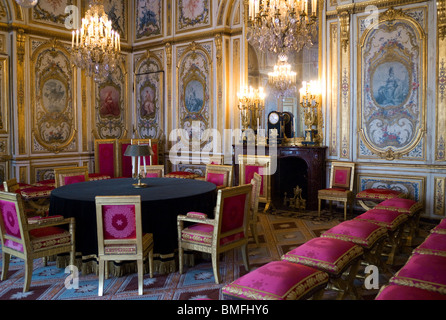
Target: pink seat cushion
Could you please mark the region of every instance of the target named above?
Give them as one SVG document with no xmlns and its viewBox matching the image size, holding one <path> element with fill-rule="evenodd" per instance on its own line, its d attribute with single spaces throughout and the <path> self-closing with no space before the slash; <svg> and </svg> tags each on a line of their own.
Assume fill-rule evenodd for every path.
<svg viewBox="0 0 446 320">
<path fill-rule="evenodd" d="M 324 288 L 328 281 L 328 274 L 314 268 L 299 264 L 283 261 L 272 261 L 241 277 L 221 289 L 224 296 L 230 299 L 257 300 L 298 300 L 303 298 L 315 290 Z"/>
<path fill-rule="evenodd" d="M 446 219 L 442 219 L 438 225 L 431 230 L 431 233 L 435 233 L 446 234 Z"/>
<path fill-rule="evenodd" d="M 355 220 L 368 221 L 378 225 L 386 228 L 391 231 L 393 231 L 397 228 L 408 219 L 407 215 L 398 212 L 381 209 L 372 209 L 356 217 Z"/>
<path fill-rule="evenodd" d="M 333 238 L 352 242 L 360 245 L 366 248 L 372 248 L 376 241 L 387 235 L 387 229 L 379 226 L 373 223 L 365 221 L 353 220 L 349 220 L 343 222 L 328 230 L 321 235 L 323 237 Z"/>
<path fill-rule="evenodd" d="M 416 253 L 423 254 L 427 254 L 438 255 L 446 257 L 446 234 L 431 233 L 418 247 L 414 249 L 415 254 Z"/>
<path fill-rule="evenodd" d="M 214 227 L 212 225 L 204 224 L 194 224 L 182 230 L 182 240 L 188 242 L 195 242 L 199 244 L 206 245 L 212 245 L 213 231 Z M 240 232 L 220 239 L 220 245 L 225 245 L 229 244 L 233 242 L 244 238 L 244 232 Z"/>
<path fill-rule="evenodd" d="M 282 256 L 282 260 L 307 265 L 321 270 L 336 275 L 343 271 L 350 263 L 363 254 L 363 248 L 351 242 L 328 238 L 314 238 L 287 253 Z"/>
<path fill-rule="evenodd" d="M 389 189 L 379 188 L 369 188 L 371 189 L 366 189 L 359 192 L 356 196 L 356 198 L 366 200 L 383 200 L 390 199 L 403 196 L 404 194 L 398 191 Z"/>
<path fill-rule="evenodd" d="M 446 257 L 433 255 L 419 254 L 413 254 L 406 263 L 389 281 L 390 284 L 402 285 L 419 288 L 431 291 L 438 292 L 442 294 L 446 294 Z"/>
<path fill-rule="evenodd" d="M 396 198 L 392 199 L 386 200 L 382 202 L 375 207 L 377 209 L 383 209 L 387 210 L 400 212 L 405 213 L 411 215 L 418 211 L 418 210 L 422 209 L 422 203 L 409 199 L 399 198 Z"/>
<path fill-rule="evenodd" d="M 37 199 L 44 198 L 49 198 L 51 194 L 51 191 L 55 189 L 53 188 L 55 187 L 47 185 L 49 186 L 35 186 L 27 188 L 22 189 L 21 188 L 20 193 L 25 200 Z"/>
<path fill-rule="evenodd" d="M 55 247 L 63 245 L 69 244 L 71 240 L 71 234 L 67 231 L 61 228 L 55 227 L 47 227 L 43 228 L 35 229 L 29 232 L 30 234 L 31 246 L 34 251 L 36 251 L 50 247 Z M 23 252 L 23 245 L 19 243 L 15 242 L 11 240 L 5 240 L 5 246 L 18 251 Z"/>
<path fill-rule="evenodd" d="M 346 197 L 353 193 L 349 190 L 344 189 L 340 188 L 330 188 L 328 189 L 324 189 L 318 190 L 318 196 L 322 196 L 341 197 Z"/>
<path fill-rule="evenodd" d="M 385 285 L 380 291 L 374 300 L 446 300 L 446 295 L 441 294 L 437 292 L 430 291 L 419 288 L 399 285 Z"/>
</svg>

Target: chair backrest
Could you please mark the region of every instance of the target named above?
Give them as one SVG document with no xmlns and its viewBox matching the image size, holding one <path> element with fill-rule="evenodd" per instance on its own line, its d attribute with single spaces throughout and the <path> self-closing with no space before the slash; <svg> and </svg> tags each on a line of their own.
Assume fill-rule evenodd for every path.
<svg viewBox="0 0 446 320">
<path fill-rule="evenodd" d="M 146 167 L 146 178 L 156 177 L 161 178 L 159 177 L 164 177 L 164 165 L 151 165 Z"/>
<path fill-rule="evenodd" d="M 218 187 L 231 187 L 233 184 L 233 167 L 230 165 L 226 165 L 206 164 L 205 180 L 214 183 Z"/>
<path fill-rule="evenodd" d="M 251 183 L 252 178 L 254 177 L 254 173 L 259 174 L 262 178 L 260 190 L 259 201 L 264 202 L 270 201 L 271 197 L 271 167 L 271 156 L 246 155 L 239 155 L 239 185 L 247 184 Z"/>
<path fill-rule="evenodd" d="M 7 192 L 15 192 L 19 190 L 20 188 L 20 186 L 17 181 L 16 178 L 14 178 L 4 181 L 3 182 L 4 191 Z"/>
<path fill-rule="evenodd" d="M 56 168 L 54 169 L 55 179 L 55 188 L 70 184 L 75 183 L 84 182 L 89 180 L 88 173 L 88 169 L 87 165 L 82 167 L 76 167 Z"/>
<path fill-rule="evenodd" d="M 255 218 L 258 211 L 259 201 L 260 191 L 262 178 L 258 173 L 254 173 L 254 175 L 252 179 L 251 180 L 252 189 L 251 198 L 251 208 L 250 206 L 251 212 L 251 220 Z"/>
<path fill-rule="evenodd" d="M 131 178 L 132 176 L 132 157 L 128 156 L 125 156 L 124 154 L 128 146 L 132 143 L 132 139 L 118 139 L 117 142 L 117 176 L 120 177 L 126 177 Z"/>
<path fill-rule="evenodd" d="M 20 194 L 0 191 L 0 234 L 2 246 L 9 249 L 17 252 L 26 254 L 26 250 L 29 250 L 29 235 L 27 231 L 27 219 L 24 213 L 23 201 Z"/>
<path fill-rule="evenodd" d="M 330 176 L 330 188 L 339 188 L 352 191 L 353 190 L 354 178 L 355 163 L 349 162 L 332 162 Z"/>
<path fill-rule="evenodd" d="M 95 196 L 97 224 L 98 248 L 99 256 L 108 254 L 111 255 L 142 255 L 142 234 L 141 211 L 141 200 L 139 195 L 133 195 L 129 196 Z"/>
<path fill-rule="evenodd" d="M 227 243 L 233 244 L 237 241 L 244 240 L 248 238 L 247 230 L 249 221 L 250 201 L 252 186 L 251 184 L 239 186 L 219 189 L 217 199 L 217 204 L 215 210 L 215 218 L 218 222 L 218 226 L 214 229 L 213 244 L 215 246 L 221 246 Z"/>
<path fill-rule="evenodd" d="M 96 139 L 95 142 L 94 154 L 95 156 L 95 173 L 99 173 L 101 174 L 110 176 L 112 178 L 118 176 L 117 169 L 117 157 L 116 153 L 117 145 L 117 139 Z"/>
</svg>

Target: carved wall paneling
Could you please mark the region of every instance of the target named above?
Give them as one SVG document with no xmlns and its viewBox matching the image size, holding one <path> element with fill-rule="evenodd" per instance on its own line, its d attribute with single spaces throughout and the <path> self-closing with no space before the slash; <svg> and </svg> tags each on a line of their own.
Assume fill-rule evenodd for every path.
<svg viewBox="0 0 446 320">
<path fill-rule="evenodd" d="M 163 29 L 164 25 L 164 6 L 163 8 L 164 2 L 169 9 L 170 5 L 170 1 L 154 0 L 137 0 L 133 2 L 135 2 L 134 14 L 135 19 L 134 38 L 135 43 L 147 40 L 157 39 L 163 37 L 164 33 Z M 168 16 L 170 21 L 170 13 Z M 167 28 L 168 31 L 171 28 Z M 170 10 L 166 11 L 170 12 Z"/>
<path fill-rule="evenodd" d="M 328 156 L 335 157 L 338 155 L 338 110 L 339 112 L 338 104 L 339 80 L 340 70 L 338 69 L 339 63 L 339 26 L 338 22 L 327 22 L 327 34 L 329 37 L 329 48 L 327 72 L 327 108 L 326 110 L 327 114 L 327 121 L 329 122 L 327 140 L 329 146 L 328 151 Z"/>
<path fill-rule="evenodd" d="M 135 132 L 136 137 L 145 139 L 150 138 L 164 141 L 165 120 L 164 91 L 164 83 L 165 77 L 163 65 L 164 57 L 164 49 L 158 49 L 144 53 L 135 58 L 135 73 L 134 77 L 135 85 L 134 110 L 136 131 Z"/>
<path fill-rule="evenodd" d="M 437 0 L 437 53 L 436 76 L 437 80 L 436 97 L 436 122 L 435 145 L 435 161 L 446 161 L 446 0 Z"/>
<path fill-rule="evenodd" d="M 128 105 L 128 64 L 126 55 L 122 55 L 122 62 L 115 67 L 114 71 L 104 82 L 98 83 L 91 83 L 94 88 L 92 100 L 94 108 L 92 114 L 94 118 L 92 123 L 94 128 L 93 132 L 95 139 L 118 139 L 127 137 L 127 125 L 129 116 Z"/>
<path fill-rule="evenodd" d="M 446 198 L 446 191 L 445 193 L 446 187 L 446 177 L 435 177 L 434 180 L 434 190 L 433 194 L 434 198 L 434 206 L 433 213 L 436 215 L 441 216 L 445 216 L 446 214 L 445 206 Z"/>
<path fill-rule="evenodd" d="M 29 42 L 32 51 L 30 67 L 31 73 L 31 95 L 30 100 L 31 104 L 32 134 L 29 140 L 31 143 L 31 152 L 36 153 L 58 153 L 62 151 L 78 152 L 78 147 L 75 141 L 77 126 L 76 95 L 76 77 L 77 71 L 72 68 L 68 46 L 55 39 L 49 40 L 31 38 Z"/>
<path fill-rule="evenodd" d="M 360 139 L 359 156 L 369 158 L 372 154 L 390 161 L 398 158 L 424 160 L 425 156 L 426 86 L 426 75 L 427 71 L 426 56 L 426 37 L 423 29 L 419 22 L 401 10 L 390 9 L 379 15 L 379 20 L 373 22 L 364 31 L 358 44 L 358 130 Z"/>
</svg>

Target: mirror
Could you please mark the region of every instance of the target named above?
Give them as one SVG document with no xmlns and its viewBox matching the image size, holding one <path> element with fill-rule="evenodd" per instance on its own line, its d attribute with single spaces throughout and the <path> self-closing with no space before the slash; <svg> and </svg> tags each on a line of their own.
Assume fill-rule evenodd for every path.
<svg viewBox="0 0 446 320">
<path fill-rule="evenodd" d="M 299 90 L 302 86 L 303 81 L 319 80 L 319 54 L 318 35 L 313 38 L 313 46 L 310 48 L 304 48 L 298 52 L 290 52 L 288 55 L 288 62 L 291 66 L 291 70 L 296 72 L 296 85 L 294 89 L 285 93 L 282 102 L 283 112 L 291 112 L 294 116 L 294 137 L 305 137 L 305 127 L 303 111 L 300 105 L 301 98 Z M 280 97 L 268 84 L 268 73 L 274 71 L 274 66 L 278 60 L 278 54 L 268 52 L 264 53 L 252 46 L 247 41 L 248 47 L 248 85 L 256 88 L 263 87 L 266 95 L 265 102 L 265 109 L 263 115 L 263 127 L 267 127 L 266 119 L 270 111 L 277 111 L 280 106 Z"/>
</svg>

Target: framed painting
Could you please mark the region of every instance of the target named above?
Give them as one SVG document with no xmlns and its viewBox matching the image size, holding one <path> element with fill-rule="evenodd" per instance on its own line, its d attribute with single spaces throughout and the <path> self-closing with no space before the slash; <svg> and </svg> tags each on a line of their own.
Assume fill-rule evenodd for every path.
<svg viewBox="0 0 446 320">
<path fill-rule="evenodd" d="M 74 98 L 76 94 L 73 84 L 74 75 L 68 50 L 56 41 L 44 42 L 37 40 L 33 42 L 36 49 L 33 53 L 31 59 L 33 73 L 32 78 L 32 92 L 31 96 L 32 116 L 32 130 L 36 143 L 31 144 L 34 152 L 47 152 L 74 151 L 76 146 L 72 144 L 76 131 L 76 120 L 75 103 Z"/>
<path fill-rule="evenodd" d="M 124 63 L 121 63 L 115 67 L 114 72 L 104 81 L 100 83 L 95 83 L 94 98 L 95 96 L 95 108 L 93 121 L 95 128 L 93 132 L 97 139 L 118 139 L 126 136 L 127 132 L 126 125 L 126 98 L 127 76 Z"/>
<path fill-rule="evenodd" d="M 164 72 L 162 69 L 162 58 L 156 53 L 152 53 L 148 52 L 139 59 L 136 63 L 135 86 L 135 111 L 138 136 L 144 139 L 160 139 L 163 133 L 164 123 L 163 115 L 164 111 L 163 88 L 164 84 Z"/>
<path fill-rule="evenodd" d="M 211 19 L 212 15 L 211 2 L 210 0 L 177 0 L 176 3 L 176 32 L 189 31 L 187 30 L 193 29 L 207 27 L 213 24 Z"/>
<path fill-rule="evenodd" d="M 163 35 L 162 27 L 163 9 L 163 5 L 164 1 L 158 0 L 136 0 L 135 13 L 136 20 L 135 25 L 135 41 L 140 41 L 160 37 Z"/>
<path fill-rule="evenodd" d="M 208 142 L 206 136 L 212 120 L 212 96 L 211 92 L 212 67 L 209 48 L 206 44 L 200 45 L 192 42 L 189 46 L 178 51 L 179 56 L 178 71 L 178 87 L 179 109 L 178 113 L 179 119 L 179 128 L 184 129 L 188 136 L 183 138 L 192 142 L 192 137 L 199 137 L 202 148 Z"/>
<path fill-rule="evenodd" d="M 362 149 L 366 148 L 364 155 L 368 152 L 388 160 L 394 160 L 408 154 L 418 146 L 425 133 L 425 118 L 426 84 L 425 80 L 426 60 L 426 35 L 418 22 L 401 10 L 389 9 L 373 24 L 363 33 L 358 50 L 358 77 L 359 83 L 358 92 L 360 104 L 358 110 L 359 131 Z"/>
</svg>

